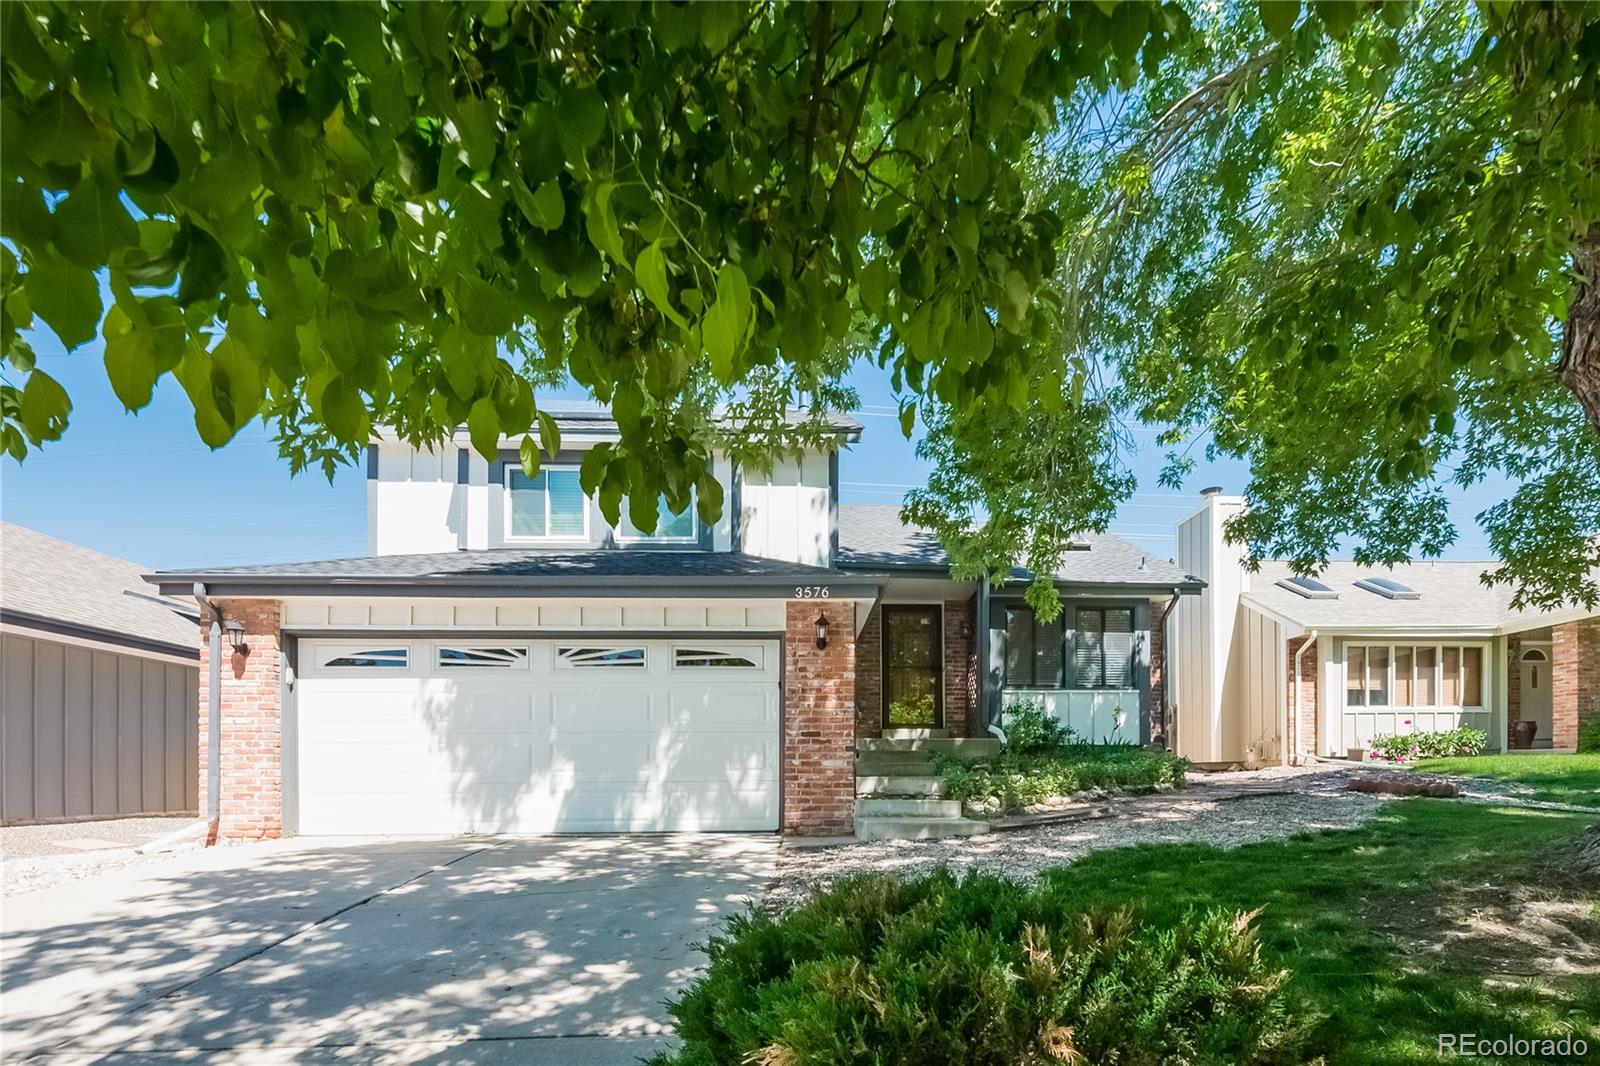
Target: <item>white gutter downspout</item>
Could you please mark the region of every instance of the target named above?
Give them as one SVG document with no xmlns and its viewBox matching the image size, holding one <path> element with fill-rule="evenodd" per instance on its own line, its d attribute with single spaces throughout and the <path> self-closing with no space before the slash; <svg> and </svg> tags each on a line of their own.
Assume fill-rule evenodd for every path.
<svg viewBox="0 0 1600 1066">
<path fill-rule="evenodd" d="M 1298 720 L 1300 716 L 1302 659 L 1307 650 L 1316 647 L 1318 640 L 1318 630 L 1308 630 L 1306 640 L 1294 656 L 1292 712 L 1288 727 L 1289 743 L 1283 746 L 1283 765 L 1290 765 L 1290 753 L 1292 749 L 1294 763 L 1299 764 L 1301 755 L 1298 742 Z"/>
<path fill-rule="evenodd" d="M 219 826 L 220 805 L 221 753 L 220 735 L 221 719 L 221 666 L 222 612 L 215 603 L 207 599 L 205 585 L 196 581 L 192 590 L 195 600 L 210 612 L 211 622 L 208 635 L 208 730 L 207 790 L 205 820 L 207 827 L 206 844 L 215 843 Z"/>
</svg>

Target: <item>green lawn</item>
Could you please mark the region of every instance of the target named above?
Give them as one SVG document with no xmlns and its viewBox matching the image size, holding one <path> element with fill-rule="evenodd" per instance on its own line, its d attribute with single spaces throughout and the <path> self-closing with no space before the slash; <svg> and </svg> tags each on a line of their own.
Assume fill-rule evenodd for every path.
<svg viewBox="0 0 1600 1066">
<path fill-rule="evenodd" d="M 1296 983 L 1319 1018 L 1314 1051 L 1330 1063 L 1437 1063 L 1437 1033 L 1461 1032 L 1558 1036 L 1569 1030 L 1600 1047 L 1600 981 L 1593 973 L 1556 976 L 1549 957 L 1573 951 L 1503 933 L 1531 910 L 1560 921 L 1577 938 L 1600 948 L 1600 885 L 1553 872 L 1548 863 L 1596 820 L 1580 814 L 1413 799 L 1385 805 L 1373 823 L 1355 831 L 1330 831 L 1224 851 L 1202 846 L 1146 846 L 1099 853 L 1043 875 L 1089 904 L 1135 903 L 1156 921 L 1178 921 L 1190 907 L 1259 908 L 1265 947 L 1275 961 L 1294 970 Z M 1504 918 L 1500 935 L 1487 919 Z"/>
<path fill-rule="evenodd" d="M 1519 797 L 1544 801 L 1600 807 L 1600 754 L 1504 754 L 1421 760 L 1414 766 L 1420 771 L 1486 778 L 1519 786 L 1512 791 Z"/>
</svg>

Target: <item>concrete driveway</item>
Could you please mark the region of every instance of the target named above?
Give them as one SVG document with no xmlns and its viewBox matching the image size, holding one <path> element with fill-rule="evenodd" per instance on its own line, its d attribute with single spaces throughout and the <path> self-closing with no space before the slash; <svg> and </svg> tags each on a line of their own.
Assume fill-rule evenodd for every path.
<svg viewBox="0 0 1600 1066">
<path fill-rule="evenodd" d="M 0 1058 L 57 1062 L 274 1061 L 629 1063 L 670 1042 L 663 1001 L 692 977 L 705 958 L 692 948 L 774 878 L 778 843 L 772 836 L 698 836 L 279 842 L 190 853 L 67 885 L 7 898 L 0 924 Z"/>
</svg>

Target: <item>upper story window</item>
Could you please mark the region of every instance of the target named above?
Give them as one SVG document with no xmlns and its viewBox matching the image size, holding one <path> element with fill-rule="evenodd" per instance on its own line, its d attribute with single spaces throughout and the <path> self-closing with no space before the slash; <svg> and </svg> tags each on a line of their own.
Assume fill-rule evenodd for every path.
<svg viewBox="0 0 1600 1066">
<path fill-rule="evenodd" d="M 588 531 L 588 505 L 580 484 L 577 467 L 552 467 L 541 470 L 538 476 L 530 479 L 519 467 L 507 467 L 507 484 L 509 503 L 508 535 L 510 539 L 586 539 Z"/>
<path fill-rule="evenodd" d="M 695 508 L 695 498 L 692 492 L 690 503 L 681 514 L 672 514 L 664 497 L 658 501 L 658 517 L 656 529 L 653 534 L 645 534 L 636 527 L 625 512 L 618 527 L 618 539 L 624 541 L 693 542 L 697 540 L 698 530 Z"/>
</svg>

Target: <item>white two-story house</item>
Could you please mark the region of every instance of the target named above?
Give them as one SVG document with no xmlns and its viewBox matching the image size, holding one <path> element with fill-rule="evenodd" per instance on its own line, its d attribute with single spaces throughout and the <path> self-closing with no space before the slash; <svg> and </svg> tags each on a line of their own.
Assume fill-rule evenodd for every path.
<svg viewBox="0 0 1600 1066">
<path fill-rule="evenodd" d="M 1000 585 L 955 581 L 933 536 L 901 525 L 896 507 L 840 505 L 838 468 L 862 430 L 850 417 L 832 416 L 833 445 L 756 472 L 717 462 L 726 505 L 716 524 L 665 512 L 649 537 L 626 519 L 612 528 L 578 483 L 584 450 L 618 435 L 606 413 L 590 410 L 558 415 L 564 450 L 526 478 L 510 440 L 497 461 L 487 462 L 460 436 L 428 451 L 380 436 L 367 457 L 368 555 L 358 558 L 151 574 L 163 594 L 198 596 L 202 607 L 201 796 L 216 784 L 222 837 L 303 834 L 735 830 L 836 836 L 854 829 L 856 741 L 902 727 L 981 737 L 1005 706 L 1034 697 L 1085 736 L 1148 742 L 1164 733 L 1162 620 L 1176 597 L 1201 587 L 1174 565 L 1111 536 L 1085 536 L 1058 577 L 1066 610 L 1045 623 L 1020 598 L 1027 575 Z M 205 634 L 216 616 L 223 633 L 214 711 Z"/>
</svg>

